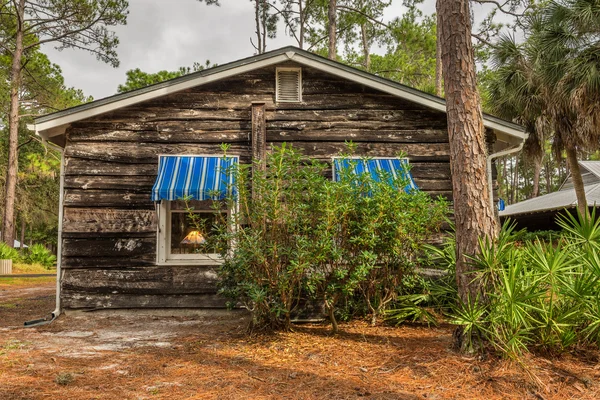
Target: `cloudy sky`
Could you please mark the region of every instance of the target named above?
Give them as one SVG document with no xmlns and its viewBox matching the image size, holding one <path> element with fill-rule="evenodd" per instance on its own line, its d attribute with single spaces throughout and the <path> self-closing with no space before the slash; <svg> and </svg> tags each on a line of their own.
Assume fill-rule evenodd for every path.
<svg viewBox="0 0 600 400">
<path fill-rule="evenodd" d="M 113 68 L 96 60 L 94 56 L 81 51 L 67 50 L 59 52 L 48 46 L 43 49 L 53 62 L 61 66 L 67 85 L 82 89 L 85 93 L 99 99 L 116 93 L 117 86 L 125 81 L 125 71 L 138 67 L 147 72 L 155 72 L 161 70 L 174 70 L 181 66 L 191 66 L 195 61 L 203 63 L 208 59 L 213 63 L 221 64 L 253 55 L 255 51 L 248 40 L 254 33 L 253 4 L 248 0 L 221 0 L 222 7 L 208 6 L 195 0 L 129 0 L 130 5 L 127 25 L 115 29 L 120 40 L 118 51 L 120 62 L 120 68 Z M 267 50 L 272 50 L 283 46 L 295 44 L 294 40 L 284 34 L 282 29 L 276 39 L 269 41 Z M 394 0 L 386 16 L 390 19 L 403 13 L 402 0 Z M 422 10 L 426 14 L 432 14 L 435 10 L 435 0 L 425 0 Z"/>
</svg>

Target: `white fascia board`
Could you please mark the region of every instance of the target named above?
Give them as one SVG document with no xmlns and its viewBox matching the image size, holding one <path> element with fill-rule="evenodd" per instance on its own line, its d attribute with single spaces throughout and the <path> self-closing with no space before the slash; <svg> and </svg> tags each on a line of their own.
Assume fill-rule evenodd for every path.
<svg viewBox="0 0 600 400">
<path fill-rule="evenodd" d="M 44 122 L 35 125 L 35 131 L 43 137 L 48 130 L 102 114 L 131 105 L 150 100 L 163 96 L 179 92 L 186 89 L 210 83 L 232 76 L 265 67 L 285 61 L 290 59 L 287 55 L 282 54 L 267 59 L 242 65 L 212 74 L 200 77 L 176 84 L 159 88 L 155 90 L 109 103 Z"/>
</svg>

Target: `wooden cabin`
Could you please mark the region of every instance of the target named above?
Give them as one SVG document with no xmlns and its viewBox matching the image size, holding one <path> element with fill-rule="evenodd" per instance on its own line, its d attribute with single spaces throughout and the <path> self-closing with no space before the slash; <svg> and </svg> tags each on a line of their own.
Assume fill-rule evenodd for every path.
<svg viewBox="0 0 600 400">
<path fill-rule="evenodd" d="M 198 72 L 141 89 L 113 96 L 38 118 L 31 128 L 63 152 L 59 236 L 59 282 L 61 307 L 68 309 L 167 307 L 220 307 L 225 303 L 216 294 L 218 259 L 211 255 L 187 253 L 178 248 L 181 239 L 173 236 L 179 225 L 181 208 L 176 199 L 152 198 L 159 174 L 159 155 L 166 162 L 171 156 L 207 160 L 222 153 L 220 144 L 230 144 L 229 154 L 237 156 L 238 163 L 249 163 L 253 157 L 261 160 L 272 146 L 290 142 L 307 156 L 328 162 L 345 150 L 345 141 L 356 142 L 358 155 L 393 158 L 402 151 L 412 166 L 412 177 L 420 190 L 451 198 L 451 184 L 445 103 L 442 99 L 293 47 L 287 47 Z M 513 151 L 520 148 L 526 136 L 520 126 L 485 115 L 490 153 Z"/>
</svg>

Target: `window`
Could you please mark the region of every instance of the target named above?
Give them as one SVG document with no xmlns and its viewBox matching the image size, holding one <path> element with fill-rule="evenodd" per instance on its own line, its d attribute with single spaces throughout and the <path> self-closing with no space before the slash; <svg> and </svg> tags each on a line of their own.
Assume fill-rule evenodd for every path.
<svg viewBox="0 0 600 400">
<path fill-rule="evenodd" d="M 230 222 L 230 211 L 225 200 L 235 189 L 234 175 L 232 169 L 238 162 L 238 157 L 194 156 L 160 156 L 158 174 L 152 193 L 152 200 L 157 202 L 159 224 L 157 238 L 157 264 L 185 264 L 206 265 L 220 262 L 219 251 L 227 244 L 215 242 L 215 232 Z M 181 199 L 188 198 L 187 202 Z"/>
<path fill-rule="evenodd" d="M 351 158 L 337 157 L 333 159 L 332 166 L 333 178 L 336 182 L 340 180 L 340 170 L 345 169 L 352 168 L 352 173 L 359 175 L 368 172 L 375 181 L 380 181 L 381 175 L 389 174 L 390 180 L 396 180 L 402 178 L 406 180 L 407 184 L 404 190 L 408 193 L 418 189 L 414 182 L 408 166 L 408 159 L 404 158 L 385 158 L 381 157 L 365 158 L 349 157 Z"/>
<path fill-rule="evenodd" d="M 302 72 L 301 68 L 276 68 L 276 102 L 302 102 Z"/>
</svg>

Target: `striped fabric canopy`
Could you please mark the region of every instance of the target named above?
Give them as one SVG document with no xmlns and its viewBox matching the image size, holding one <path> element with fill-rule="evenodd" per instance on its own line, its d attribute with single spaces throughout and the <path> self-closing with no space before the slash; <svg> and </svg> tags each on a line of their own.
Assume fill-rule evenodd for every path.
<svg viewBox="0 0 600 400">
<path fill-rule="evenodd" d="M 189 156 L 160 156 L 157 178 L 152 190 L 152 201 L 166 200 L 171 201 L 177 200 L 189 195 L 195 200 L 224 200 L 228 191 L 233 188 L 235 181 L 230 167 L 238 163 L 238 158 L 229 156 L 227 158 L 215 156 L 211 157 Z"/>
<path fill-rule="evenodd" d="M 334 177 L 336 181 L 340 181 L 340 172 L 342 169 L 353 168 L 353 174 L 360 175 L 368 172 L 375 181 L 380 182 L 382 176 L 389 175 L 393 181 L 403 178 L 408 182 L 404 189 L 407 194 L 414 190 L 418 190 L 408 168 L 408 160 L 395 158 L 354 159 L 342 158 L 335 158 L 333 163 Z"/>
</svg>

